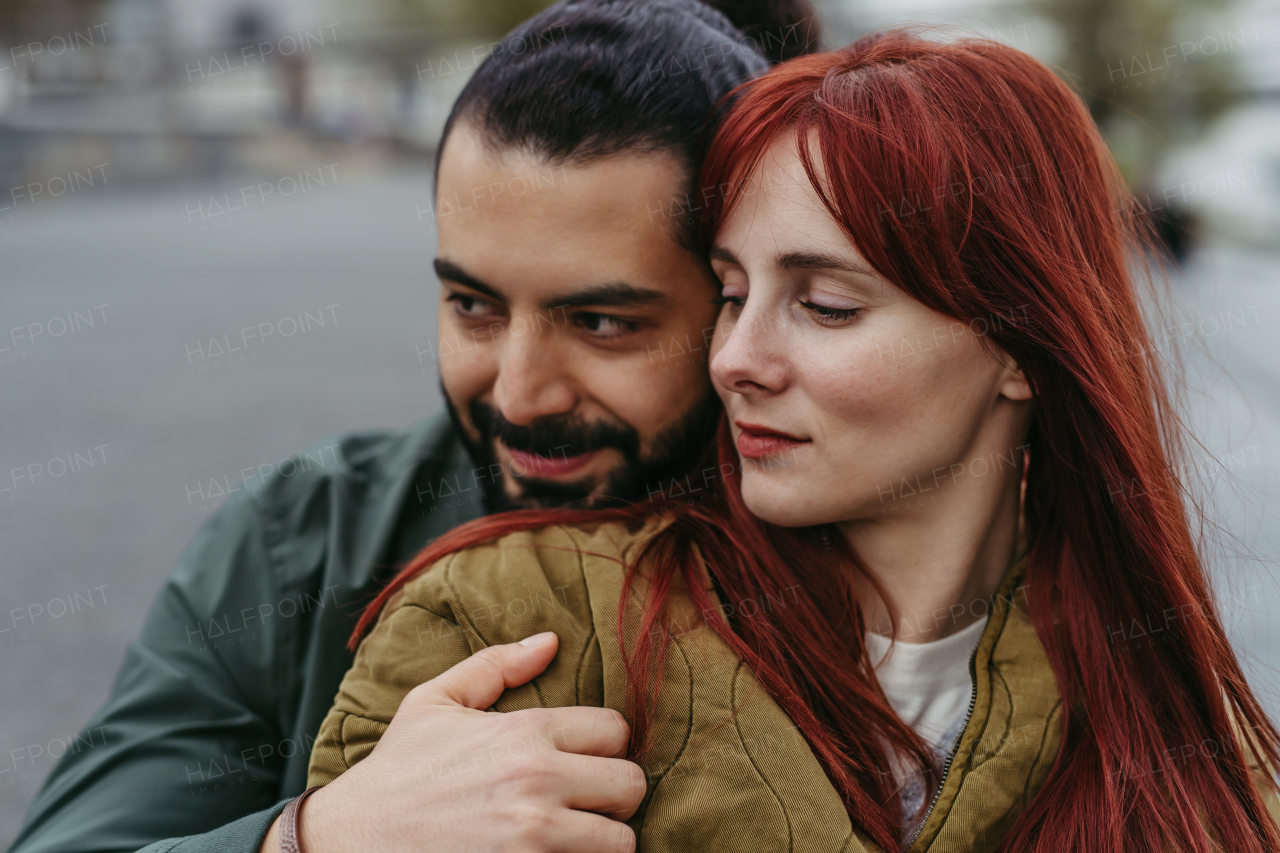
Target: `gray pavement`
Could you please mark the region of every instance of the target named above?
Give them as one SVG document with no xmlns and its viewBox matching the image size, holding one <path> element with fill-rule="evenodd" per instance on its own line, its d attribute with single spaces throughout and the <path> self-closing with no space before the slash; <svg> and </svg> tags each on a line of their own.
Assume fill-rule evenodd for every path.
<svg viewBox="0 0 1280 853">
<path fill-rule="evenodd" d="M 25 217 L 0 219 L 0 348 L 0 462 L 0 530 L 0 630 L 0 706 L 0 849 L 13 838 L 24 810 L 53 764 L 49 745 L 75 731 L 99 704 L 160 583 L 218 498 L 207 496 L 208 481 L 279 459 L 341 430 L 406 426 L 440 405 L 435 373 L 416 353 L 433 338 L 436 285 L 429 268 L 434 236 L 416 212 L 430 200 L 429 174 L 419 171 L 348 176 L 289 198 L 274 196 L 250 209 L 254 216 L 214 215 L 211 198 L 235 197 L 252 179 L 219 186 L 68 197 L 59 203 L 29 204 Z M 1198 330 L 1172 339 L 1199 344 L 1235 378 L 1238 388 L 1204 356 L 1192 354 L 1190 373 L 1199 390 L 1188 406 L 1204 437 L 1208 495 L 1234 539 L 1219 571 L 1229 625 L 1273 714 L 1280 709 L 1273 668 L 1280 664 L 1280 589 L 1276 581 L 1280 509 L 1280 385 L 1280 257 L 1219 247 L 1199 259 L 1189 277 L 1176 285 Z M 225 337 L 242 350 L 219 355 L 209 341 Z M 239 331 L 251 325 L 264 333 L 245 346 Z"/>
<path fill-rule="evenodd" d="M 270 464 L 342 430 L 407 426 L 439 406 L 434 368 L 416 354 L 434 338 L 437 284 L 430 268 L 435 236 L 415 212 L 430 201 L 430 174 L 418 171 L 348 178 L 339 168 L 338 183 L 287 198 L 267 196 L 244 221 L 193 212 L 256 181 L 133 194 L 90 195 L 28 208 L 28 217 L 0 223 L 0 349 L 0 416 L 0 490 L 0 558 L 0 695 L 0 850 L 15 836 L 24 810 L 54 763 L 55 740 L 77 730 L 100 703 L 154 595 L 190 537 L 218 503 L 210 479 L 237 481 L 242 469 Z M 210 338 L 226 345 L 243 349 L 219 356 Z M 255 328 L 247 348 L 240 329 Z"/>
</svg>

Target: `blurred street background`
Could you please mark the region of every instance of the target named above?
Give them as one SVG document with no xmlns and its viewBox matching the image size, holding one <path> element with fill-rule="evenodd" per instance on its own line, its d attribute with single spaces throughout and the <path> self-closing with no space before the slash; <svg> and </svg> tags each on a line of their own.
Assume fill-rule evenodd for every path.
<svg viewBox="0 0 1280 853">
<path fill-rule="evenodd" d="M 245 476 L 344 430 L 406 427 L 441 402 L 429 348 L 435 329 L 434 231 L 430 175 L 435 142 L 453 99 L 496 37 L 546 4 L 540 0 L 0 0 L 0 849 L 6 848 L 64 742 L 100 704 L 152 598 L 195 530 Z M 1192 388 L 1184 409 L 1201 442 L 1188 468 L 1219 529 L 1209 531 L 1223 614 L 1270 713 L 1280 720 L 1280 10 L 1275 0 L 821 0 L 828 48 L 886 26 L 915 23 L 998 38 L 1052 64 L 1081 91 L 1175 262 L 1172 283 L 1178 314 L 1155 331 L 1161 351 L 1182 353 Z M 251 343 L 235 340 L 248 325 L 260 331 Z"/>
</svg>

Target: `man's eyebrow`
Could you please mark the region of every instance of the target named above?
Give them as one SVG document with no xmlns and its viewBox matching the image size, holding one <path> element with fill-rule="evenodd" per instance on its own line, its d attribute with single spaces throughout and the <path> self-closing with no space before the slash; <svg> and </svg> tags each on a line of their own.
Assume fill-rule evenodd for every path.
<svg viewBox="0 0 1280 853">
<path fill-rule="evenodd" d="M 481 293 L 496 301 L 505 302 L 505 297 L 495 289 L 473 277 L 453 262 L 437 257 L 433 262 L 434 269 L 438 277 L 442 280 L 448 280 L 465 286 Z"/>
<path fill-rule="evenodd" d="M 569 308 L 588 307 L 638 308 L 669 300 L 668 295 L 662 291 L 640 287 L 622 282 L 614 282 L 590 287 L 545 300 L 544 307 L 550 309 L 565 307 Z"/>
<path fill-rule="evenodd" d="M 798 252 L 790 252 L 778 256 L 775 263 L 784 269 L 793 270 L 803 269 L 812 270 L 834 270 L 870 276 L 875 274 L 869 269 L 856 264 L 838 256 L 820 253 Z"/>
</svg>

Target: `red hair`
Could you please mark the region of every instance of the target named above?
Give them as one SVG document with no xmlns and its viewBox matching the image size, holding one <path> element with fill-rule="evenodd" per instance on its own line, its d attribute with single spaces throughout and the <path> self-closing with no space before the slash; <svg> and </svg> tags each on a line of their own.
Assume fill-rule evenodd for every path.
<svg viewBox="0 0 1280 853">
<path fill-rule="evenodd" d="M 765 149 L 792 131 L 809 180 L 852 243 L 879 273 L 932 310 L 982 327 L 990 342 L 1015 358 L 1036 392 L 1025 485 L 1030 614 L 1063 696 L 1063 743 L 1048 778 L 1002 840 L 1000 851 L 1119 853 L 1175 849 L 1259 853 L 1280 849 L 1280 835 L 1250 777 L 1237 725 L 1255 762 L 1280 767 L 1280 738 L 1248 686 L 1221 625 L 1189 522 L 1188 501 L 1170 463 L 1182 447 L 1155 347 L 1150 345 L 1128 266 L 1142 257 L 1132 203 L 1082 102 L 1038 60 L 985 39 L 941 43 L 899 31 L 866 38 L 842 50 L 793 59 L 745 86 L 712 141 L 702 179 L 709 235 L 746 193 Z M 862 616 L 846 570 L 853 553 L 824 550 L 817 529 L 773 528 L 749 515 L 731 472 L 716 506 L 684 508 L 648 549 L 654 580 L 627 665 L 632 692 L 632 756 L 642 756 L 649 720 L 646 689 L 670 641 L 663 622 L 665 599 L 678 572 L 707 622 L 749 666 L 806 738 L 853 819 L 882 849 L 898 849 L 901 818 L 885 745 L 914 761 L 934 789 L 940 781 L 922 740 L 893 714 L 873 675 L 864 645 Z M 596 511 L 535 511 L 492 516 L 454 530 L 429 545 L 384 589 L 360 618 L 352 648 L 394 591 L 446 554 L 523 528 L 640 518 L 643 506 Z M 710 604 L 700 581 L 699 556 L 729 605 L 796 587 L 804 591 L 795 605 L 729 624 Z M 1113 647 L 1114 626 L 1177 614 L 1181 643 L 1122 655 Z M 717 444 L 722 470 L 734 471 L 737 458 L 722 422 Z M 1186 761 L 1184 745 L 1216 745 Z M 626 601 L 636 566 L 628 566 L 622 601 Z"/>
</svg>

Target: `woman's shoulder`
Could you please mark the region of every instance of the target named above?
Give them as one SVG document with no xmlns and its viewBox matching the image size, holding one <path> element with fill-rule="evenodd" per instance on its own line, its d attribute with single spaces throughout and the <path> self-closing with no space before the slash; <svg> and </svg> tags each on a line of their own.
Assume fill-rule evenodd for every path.
<svg viewBox="0 0 1280 853">
<path fill-rule="evenodd" d="M 451 553 L 409 581 L 388 603 L 387 611 L 416 606 L 461 625 L 465 623 L 490 643 L 521 640 L 523 630 L 556 630 L 556 622 L 566 619 L 591 621 L 592 599 L 607 587 L 619 591 L 626 566 L 636 561 L 649 541 L 672 522 L 671 516 L 655 516 L 635 521 L 612 520 L 590 525 L 557 525 L 514 531 L 498 538 Z"/>
</svg>

